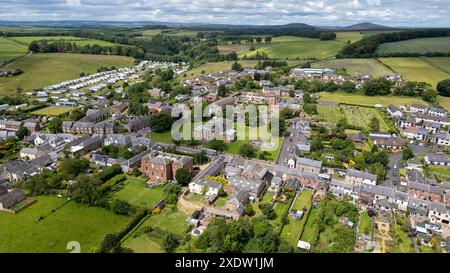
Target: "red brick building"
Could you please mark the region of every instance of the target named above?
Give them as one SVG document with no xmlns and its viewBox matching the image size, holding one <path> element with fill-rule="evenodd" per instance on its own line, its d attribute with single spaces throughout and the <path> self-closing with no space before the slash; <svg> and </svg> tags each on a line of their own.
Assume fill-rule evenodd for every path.
<svg viewBox="0 0 450 273">
<path fill-rule="evenodd" d="M 171 154 L 165 153 L 152 153 L 141 159 L 141 172 L 152 182 L 160 183 L 175 179 L 175 175 L 177 170 L 182 168 L 188 170 L 186 171 L 192 172 L 193 166 L 193 159 L 190 157 Z"/>
</svg>

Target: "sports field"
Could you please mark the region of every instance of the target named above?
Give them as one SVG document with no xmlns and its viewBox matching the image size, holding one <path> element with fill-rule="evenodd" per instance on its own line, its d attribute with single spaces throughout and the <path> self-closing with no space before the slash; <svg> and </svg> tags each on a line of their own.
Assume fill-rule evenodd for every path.
<svg viewBox="0 0 450 273">
<path fill-rule="evenodd" d="M 15 59 L 27 54 L 28 50 L 27 46 L 22 45 L 15 42 L 6 38 L 0 37 L 0 64 L 1 64 L 7 61 Z"/>
<path fill-rule="evenodd" d="M 382 54 L 397 53 L 402 52 L 413 53 L 417 53 L 424 54 L 430 52 L 450 52 L 450 37 L 437 37 L 433 38 L 421 38 L 395 42 L 387 43 L 380 44 L 375 53 Z"/>
<path fill-rule="evenodd" d="M 55 41 L 63 40 L 70 41 L 80 46 L 91 45 L 108 46 L 112 46 L 116 45 L 116 44 L 105 41 L 93 39 L 87 39 L 78 37 L 70 36 L 27 36 L 25 37 L 11 37 L 7 38 L 18 43 L 26 45 L 29 45 L 31 42 L 41 40 L 46 40 L 50 42 Z"/>
<path fill-rule="evenodd" d="M 256 55 L 257 51 L 265 53 L 271 58 L 278 59 L 305 59 L 312 58 L 321 59 L 334 56 L 346 43 L 341 41 L 334 40 L 328 41 L 322 41 L 318 39 L 299 37 L 274 37 L 271 43 L 266 44 L 254 51 L 243 54 L 240 56 L 246 55 L 249 57 Z"/>
<path fill-rule="evenodd" d="M 81 247 L 81 252 L 90 252 L 96 248 L 107 233 L 117 232 L 126 226 L 130 218 L 125 216 L 120 216 L 115 214 L 111 211 L 100 208 L 81 205 L 72 201 L 61 207 L 66 201 L 55 197 L 38 197 L 38 202 L 15 215 L 0 212 L 0 253 L 7 253 L 11 252 L 20 253 L 27 253 L 31 252 L 40 253 L 68 253 L 71 251 L 66 249 L 67 244 L 72 241 L 80 242 Z M 37 219 L 42 216 L 47 216 L 42 220 L 37 223 Z M 51 211 L 57 209 L 54 213 Z"/>
<path fill-rule="evenodd" d="M 312 65 L 313 68 L 329 68 L 336 69 L 337 73 L 346 75 L 355 76 L 360 76 L 371 75 L 377 77 L 382 77 L 393 72 L 390 69 L 375 59 L 332 59 L 314 63 Z"/>
<path fill-rule="evenodd" d="M 148 188 L 145 179 L 135 177 L 131 177 L 124 183 L 128 183 L 123 189 L 113 195 L 114 198 L 126 201 L 132 205 L 142 207 L 148 208 L 152 208 L 162 199 L 166 196 L 164 192 L 164 187 L 159 187 L 151 189 Z"/>
<path fill-rule="evenodd" d="M 420 104 L 428 104 L 419 98 L 408 97 L 392 96 L 368 96 L 356 94 L 350 94 L 342 92 L 336 92 L 332 93 L 326 92 L 322 92 L 321 95 L 320 100 L 325 101 L 333 101 L 339 103 L 350 104 L 374 107 L 377 103 L 385 107 L 391 104 L 398 106 L 410 105 L 415 103 Z"/>
<path fill-rule="evenodd" d="M 88 73 L 95 73 L 99 67 L 112 67 L 110 66 L 122 67 L 133 66 L 133 59 L 128 57 L 118 56 L 74 54 L 45 53 L 47 54 L 35 54 L 26 57 L 6 67 L 11 69 L 18 68 L 22 69 L 24 73 L 18 76 L 10 78 L 0 78 L 0 96 L 15 93 L 17 88 L 21 88 L 26 91 L 29 91 L 36 88 L 41 88 L 64 81 L 74 79 L 79 77 L 81 72 Z"/>
<path fill-rule="evenodd" d="M 414 81 L 421 81 L 430 83 L 432 86 L 436 87 L 437 83 L 442 80 L 449 78 L 448 74 L 425 61 L 421 58 L 379 58 L 383 63 L 387 65 L 394 71 L 404 76 L 407 80 Z"/>
<path fill-rule="evenodd" d="M 52 106 L 48 106 L 50 107 L 43 108 L 30 113 L 30 114 L 35 115 L 42 116 L 46 116 L 50 117 L 55 116 L 59 116 L 70 112 L 75 109 L 77 108 L 75 107 L 64 107 Z"/>
</svg>

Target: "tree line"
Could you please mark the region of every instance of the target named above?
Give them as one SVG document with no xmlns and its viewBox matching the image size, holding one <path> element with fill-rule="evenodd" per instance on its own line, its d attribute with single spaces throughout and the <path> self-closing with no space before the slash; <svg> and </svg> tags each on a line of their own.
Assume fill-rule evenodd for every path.
<svg viewBox="0 0 450 273">
<path fill-rule="evenodd" d="M 366 37 L 359 41 L 347 45 L 335 56 L 338 58 L 360 58 L 383 57 L 413 57 L 425 55 L 426 56 L 450 56 L 449 52 L 433 52 L 422 54 L 405 52 L 391 53 L 386 53 L 378 54 L 376 51 L 380 44 L 414 39 L 421 38 L 444 37 L 450 36 L 450 29 L 432 29 L 430 30 L 424 30 L 404 31 L 388 33 L 383 33 Z"/>
</svg>

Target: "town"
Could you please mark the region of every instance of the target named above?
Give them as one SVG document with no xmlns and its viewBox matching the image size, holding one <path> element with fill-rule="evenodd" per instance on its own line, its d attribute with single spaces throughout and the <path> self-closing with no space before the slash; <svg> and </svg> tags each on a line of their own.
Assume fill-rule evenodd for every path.
<svg viewBox="0 0 450 273">
<path fill-rule="evenodd" d="M 2 157 L 0 189 L 0 211 L 15 216 L 30 211 L 51 196 L 61 202 L 75 202 L 112 210 L 117 214 L 132 217 L 134 225 L 118 233 L 108 234 L 119 237 L 119 245 L 106 246 L 107 236 L 96 251 L 132 251 L 201 252 L 209 251 L 304 252 L 448 252 L 450 248 L 450 130 L 450 119 L 446 109 L 424 103 L 399 106 L 376 104 L 363 107 L 329 101 L 313 89 L 335 91 L 339 89 L 369 92 L 372 86 L 387 82 L 389 90 L 407 90 L 411 84 L 398 74 L 387 74 L 383 77 L 341 75 L 331 68 L 294 67 L 286 71 L 283 61 L 259 62 L 256 67 L 245 67 L 238 61 L 229 63 L 231 69 L 189 77 L 190 67 L 186 63 L 142 61 L 132 67 L 107 70 L 27 92 L 18 105 L 1 104 L 0 136 L 2 140 Z M 279 143 L 273 147 L 254 134 L 258 128 L 246 120 L 247 138 L 239 138 L 235 124 L 223 132 L 216 125 L 223 122 L 212 115 L 203 118 L 202 124 L 192 127 L 192 139 L 173 140 L 170 131 L 174 122 L 180 118 L 170 114 L 177 103 L 193 108 L 198 103 L 220 107 L 243 105 L 268 105 L 269 113 L 258 113 L 258 121 L 270 125 L 276 117 L 280 120 Z M 218 245 L 212 239 L 226 240 L 219 230 L 246 224 L 247 219 L 265 226 L 267 234 L 254 234 L 245 245 Z M 235 237 L 226 239 L 236 243 L 243 230 Z M 236 112 L 226 122 L 236 123 Z"/>
</svg>

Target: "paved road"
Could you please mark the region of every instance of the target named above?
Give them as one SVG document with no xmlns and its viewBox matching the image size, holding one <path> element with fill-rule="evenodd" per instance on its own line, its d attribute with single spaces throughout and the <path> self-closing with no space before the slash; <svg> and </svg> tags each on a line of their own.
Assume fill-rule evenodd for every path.
<svg viewBox="0 0 450 273">
<path fill-rule="evenodd" d="M 293 119 L 295 120 L 292 120 L 290 125 L 288 129 L 287 130 L 287 136 L 285 136 L 285 139 L 281 150 L 279 156 L 278 160 L 278 164 L 282 165 L 287 166 L 287 160 L 289 156 L 295 153 L 296 144 L 297 144 L 302 141 L 307 141 L 306 137 L 300 134 L 299 129 L 297 126 L 298 119 Z"/>
<path fill-rule="evenodd" d="M 400 152 L 398 153 L 394 153 L 390 155 L 389 162 L 388 166 L 389 168 L 387 175 L 386 180 L 383 184 L 384 186 L 391 187 L 395 187 L 400 184 L 399 175 L 399 169 L 401 168 L 400 163 L 401 158 L 402 160 L 402 153 Z"/>
</svg>

